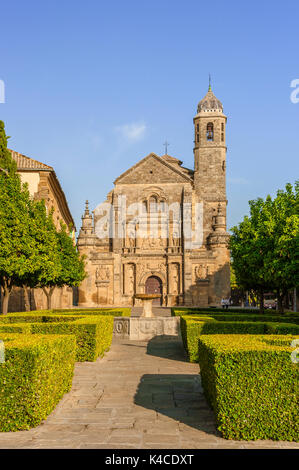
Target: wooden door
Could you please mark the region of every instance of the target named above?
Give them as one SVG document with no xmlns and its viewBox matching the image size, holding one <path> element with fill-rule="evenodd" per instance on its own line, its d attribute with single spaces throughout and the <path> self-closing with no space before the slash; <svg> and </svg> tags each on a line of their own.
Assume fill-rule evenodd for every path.
<svg viewBox="0 0 299 470">
<path fill-rule="evenodd" d="M 145 287 L 145 293 L 150 294 L 160 294 L 161 298 L 154 299 L 153 301 L 153 305 L 161 305 L 162 301 L 162 284 L 161 280 L 157 277 L 156 276 L 152 276 L 147 279 Z"/>
</svg>

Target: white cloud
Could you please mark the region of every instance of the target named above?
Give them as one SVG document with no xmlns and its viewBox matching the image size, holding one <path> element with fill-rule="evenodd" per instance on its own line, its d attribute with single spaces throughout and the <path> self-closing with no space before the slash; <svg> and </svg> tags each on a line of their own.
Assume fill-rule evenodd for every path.
<svg viewBox="0 0 299 470">
<path fill-rule="evenodd" d="M 121 133 L 123 137 L 127 140 L 132 142 L 140 140 L 145 136 L 146 130 L 147 129 L 145 124 L 143 123 L 132 123 L 116 127 L 116 131 Z"/>
</svg>

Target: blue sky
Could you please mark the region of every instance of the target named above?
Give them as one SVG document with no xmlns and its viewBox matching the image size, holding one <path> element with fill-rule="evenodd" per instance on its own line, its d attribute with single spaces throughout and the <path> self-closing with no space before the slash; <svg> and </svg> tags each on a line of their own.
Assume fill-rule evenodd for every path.
<svg viewBox="0 0 299 470">
<path fill-rule="evenodd" d="M 104 200 L 116 177 L 150 152 L 164 154 L 163 142 L 167 139 L 170 143 L 168 153 L 183 160 L 185 166 L 193 168 L 193 120 L 198 102 L 208 91 L 208 73 L 212 73 L 212 90 L 222 102 L 228 119 L 227 134 L 228 155 L 227 162 L 228 227 L 237 224 L 248 211 L 248 200 L 273 194 L 287 183 L 298 179 L 299 129 L 299 105 L 291 102 L 291 81 L 299 78 L 298 28 L 299 6 L 297 1 L 274 2 L 269 0 L 245 2 L 236 1 L 166 0 L 131 0 L 110 2 L 101 0 L 11 1 L 1 3 L 0 36 L 0 79 L 6 83 L 6 103 L 0 104 L 0 119 L 5 121 L 10 147 L 19 152 L 53 166 L 61 182 L 78 229 L 85 199 L 89 199 L 92 208 Z"/>
</svg>

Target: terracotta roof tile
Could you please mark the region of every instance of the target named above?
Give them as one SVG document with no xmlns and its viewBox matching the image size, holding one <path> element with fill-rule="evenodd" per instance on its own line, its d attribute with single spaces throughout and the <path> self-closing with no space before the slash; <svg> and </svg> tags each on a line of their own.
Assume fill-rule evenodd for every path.
<svg viewBox="0 0 299 470">
<path fill-rule="evenodd" d="M 33 159 L 14 151 L 10 149 L 8 150 L 11 152 L 12 158 L 16 161 L 18 170 L 27 170 L 31 169 L 36 170 L 45 170 L 54 171 L 52 167 Z"/>
</svg>

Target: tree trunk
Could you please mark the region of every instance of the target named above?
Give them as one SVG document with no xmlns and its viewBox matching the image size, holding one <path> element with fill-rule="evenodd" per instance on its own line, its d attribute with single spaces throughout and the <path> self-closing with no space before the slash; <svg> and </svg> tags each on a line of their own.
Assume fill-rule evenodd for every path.
<svg viewBox="0 0 299 470">
<path fill-rule="evenodd" d="M 260 289 L 258 294 L 259 296 L 260 312 L 260 314 L 264 314 L 264 290 L 262 289 Z"/>
<path fill-rule="evenodd" d="M 27 312 L 31 310 L 30 302 L 29 297 L 29 290 L 28 286 L 24 285 L 23 286 L 24 297 L 25 311 Z"/>
<path fill-rule="evenodd" d="M 285 294 L 285 292 L 280 293 L 278 290 L 277 294 L 278 306 L 278 313 L 284 313 L 283 299 Z"/>
<path fill-rule="evenodd" d="M 8 306 L 10 294 L 10 292 L 6 290 L 4 290 L 3 300 L 2 305 L 2 314 L 5 315 L 7 314 L 8 310 Z"/>
<path fill-rule="evenodd" d="M 42 289 L 45 294 L 47 298 L 47 310 L 51 310 L 52 306 L 52 295 L 54 291 L 55 287 L 50 287 L 48 292 L 44 286 Z"/>
<path fill-rule="evenodd" d="M 8 311 L 8 307 L 9 299 L 12 288 L 9 283 L 8 281 L 4 281 L 3 292 L 2 310 L 2 314 L 5 315 L 6 315 Z"/>
</svg>

